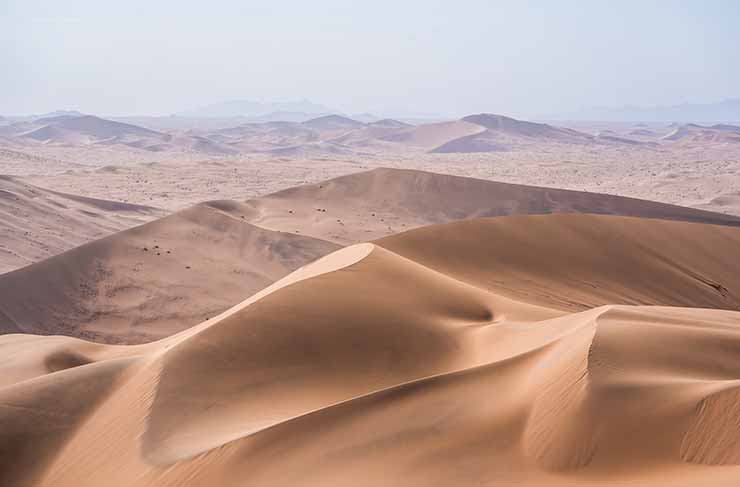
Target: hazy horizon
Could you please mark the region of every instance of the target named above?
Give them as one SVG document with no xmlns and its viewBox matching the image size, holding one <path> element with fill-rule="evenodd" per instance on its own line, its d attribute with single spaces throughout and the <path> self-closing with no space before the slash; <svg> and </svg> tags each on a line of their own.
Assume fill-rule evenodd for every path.
<svg viewBox="0 0 740 487">
<path fill-rule="evenodd" d="M 0 38 L 9 49 L 0 51 L 0 60 L 9 75 L 0 78 L 0 115 L 43 113 L 61 109 L 114 116 L 169 115 L 228 100 L 280 101 L 306 99 L 347 114 L 367 112 L 382 115 L 453 117 L 485 111 L 533 119 L 595 107 L 656 106 L 714 102 L 740 97 L 740 35 L 734 25 L 740 13 L 740 4 L 728 1 L 677 3 L 601 2 L 530 2 L 527 6 L 505 2 L 405 2 L 402 6 L 383 0 L 367 6 L 328 0 L 306 3 L 287 1 L 257 6 L 231 0 L 210 2 L 206 8 L 194 1 L 148 3 L 137 0 L 114 6 L 81 0 L 62 3 L 6 0 L 0 4 Z"/>
</svg>

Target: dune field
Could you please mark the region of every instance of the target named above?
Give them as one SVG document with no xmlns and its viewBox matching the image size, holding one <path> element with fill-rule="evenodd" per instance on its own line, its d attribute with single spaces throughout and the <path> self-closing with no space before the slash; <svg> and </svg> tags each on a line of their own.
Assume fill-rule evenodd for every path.
<svg viewBox="0 0 740 487">
<path fill-rule="evenodd" d="M 483 218 L 429 226 L 335 251 L 301 268 L 222 313 L 179 333 L 147 344 L 110 346 L 66 337 L 11 334 L 0 337 L 3 356 L 1 467 L 3 485 L 411 485 L 424 484 L 629 485 L 691 485 L 711 479 L 713 485 L 733 485 L 738 473 L 736 391 L 740 330 L 739 227 L 608 215 L 560 214 Z"/>
<path fill-rule="evenodd" d="M 160 120 L 110 120 L 83 114 L 10 121 L 0 126 L 0 159 L 9 174 L 0 178 L 0 483 L 8 487 L 191 486 L 735 486 L 740 475 L 740 212 L 738 205 L 736 126 L 564 126 L 480 113 L 457 120 L 414 124 L 399 120 L 360 121 L 334 114 L 297 122 L 249 122 L 184 129 Z M 701 162 L 725 153 L 722 164 Z"/>
<path fill-rule="evenodd" d="M 504 2 L 287 0 L 278 2 L 147 0 L 117 2 L 0 0 L 0 487 L 740 487 L 740 93 L 740 2 Z"/>
</svg>

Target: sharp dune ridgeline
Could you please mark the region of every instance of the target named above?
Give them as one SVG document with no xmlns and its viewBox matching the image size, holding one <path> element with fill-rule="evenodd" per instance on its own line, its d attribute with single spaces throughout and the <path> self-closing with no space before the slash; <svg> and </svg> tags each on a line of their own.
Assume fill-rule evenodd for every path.
<svg viewBox="0 0 740 487">
<path fill-rule="evenodd" d="M 552 214 L 481 218 L 429 226 L 337 250 L 301 268 L 218 315 L 161 340 L 142 345 L 112 346 L 67 337 L 12 334 L 0 337 L 3 373 L 0 388 L 0 484 L 5 485 L 93 486 L 214 485 L 479 485 L 483 483 L 517 485 L 735 485 L 740 468 L 737 400 L 740 359 L 740 230 L 735 226 L 608 215 Z"/>
</svg>

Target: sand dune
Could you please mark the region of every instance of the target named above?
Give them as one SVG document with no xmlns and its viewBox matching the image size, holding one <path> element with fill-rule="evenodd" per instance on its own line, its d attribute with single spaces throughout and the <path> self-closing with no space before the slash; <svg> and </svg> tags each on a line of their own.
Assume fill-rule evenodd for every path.
<svg viewBox="0 0 740 487">
<path fill-rule="evenodd" d="M 253 224 L 273 230 L 311 236 L 345 245 L 375 239 L 419 226 L 480 217 L 501 216 L 515 214 L 536 214 L 570 212 L 649 217 L 734 225 L 740 225 L 740 218 L 670 205 L 609 195 L 501 183 L 418 171 L 383 168 L 341 177 L 325 182 L 297 187 L 246 202 L 251 209 L 245 216 Z"/>
<path fill-rule="evenodd" d="M 151 152 L 194 152 L 213 155 L 235 155 L 239 150 L 203 135 L 195 134 L 165 133 L 127 123 L 104 119 L 89 115 L 62 115 L 38 119 L 29 125 L 33 128 L 23 133 L 16 134 L 17 139 L 37 142 L 45 145 L 78 146 L 90 147 L 88 146 L 116 147 L 122 150 L 141 150 Z M 215 131 L 216 136 L 221 132 Z"/>
<path fill-rule="evenodd" d="M 720 211 L 732 214 L 740 214 L 740 191 L 739 191 L 716 195 L 707 202 L 696 206 L 706 209 L 710 209 L 713 211 Z"/>
<path fill-rule="evenodd" d="M 63 115 L 38 119 L 32 122 L 30 130 L 16 135 L 16 140 L 56 147 L 112 147 L 122 151 L 175 152 L 192 151 L 210 154 L 233 154 L 237 151 L 220 146 L 206 137 L 193 137 L 161 132 L 131 124 L 101 118 L 89 115 Z"/>
<path fill-rule="evenodd" d="M 247 223 L 241 216 L 248 208 L 239 203 L 226 201 L 203 204 L 87 244 L 33 265 L 0 276 L 0 331 L 7 333 L 63 334 L 104 342 L 138 343 L 163 337 L 189 327 L 229 307 L 299 267 L 336 249 L 337 245 L 307 237 L 286 234 L 257 228 Z"/>
<path fill-rule="evenodd" d="M 268 152 L 272 150 L 288 149 L 316 142 L 321 139 L 319 132 L 298 122 L 269 122 L 267 123 L 253 123 L 241 125 L 237 127 L 219 130 L 214 134 L 208 134 L 209 138 L 216 140 L 242 152 Z"/>
<path fill-rule="evenodd" d="M 726 226 L 594 215 L 545 215 L 483 219 L 424 228 L 369 244 L 349 246 L 303 268 L 218 316 L 162 341 L 140 346 L 100 346 L 65 337 L 1 336 L 3 379 L 0 389 L 0 482 L 4 485 L 75 486 L 338 485 L 643 485 L 734 485 L 740 473 L 736 402 L 740 347 L 739 311 L 740 297 L 740 229 Z M 664 305 L 655 307 L 617 305 L 613 302 Z M 721 310 L 664 306 L 712 306 Z"/>
<path fill-rule="evenodd" d="M 35 123 L 43 126 L 21 136 L 44 142 L 77 142 L 85 137 L 92 141 L 129 136 L 149 137 L 167 139 L 165 134 L 134 125 L 104 119 L 89 115 L 82 116 L 61 116 L 37 120 Z"/>
<path fill-rule="evenodd" d="M 142 223 L 163 215 L 163 211 L 147 206 L 81 197 L 36 187 L 7 176 L 0 176 L 0 274 L 41 260 L 87 242 Z"/>
<path fill-rule="evenodd" d="M 539 123 L 519 120 L 501 115 L 483 113 L 465 117 L 461 120 L 482 126 L 489 130 L 496 131 L 529 137 L 542 137 L 553 138 L 574 137 L 582 139 L 590 139 L 588 135 L 571 129 L 555 127 L 544 123 Z"/>
<path fill-rule="evenodd" d="M 383 119 L 377 120 L 368 124 L 368 125 L 376 127 L 395 128 L 410 128 L 414 125 L 407 123 L 398 120 L 385 118 L 387 119 Z"/>
<path fill-rule="evenodd" d="M 340 130 L 352 129 L 362 127 L 366 124 L 340 115 L 327 115 L 312 119 L 301 123 L 301 124 L 312 129 L 323 131 Z"/>
<path fill-rule="evenodd" d="M 404 146 L 413 147 L 429 150 L 458 138 L 475 134 L 484 131 L 484 128 L 476 124 L 463 121 L 454 121 L 420 125 L 394 134 L 381 137 L 381 140 L 398 143 Z"/>
<path fill-rule="evenodd" d="M 534 143 L 570 143 L 583 144 L 591 141 L 593 137 L 571 129 L 556 127 L 546 124 L 523 121 L 500 115 L 490 114 L 478 114 L 465 117 L 460 121 L 473 124 L 483 128 L 481 131 L 448 141 L 432 149 L 431 152 L 438 153 L 466 153 L 508 151 L 522 145 L 530 145 Z"/>
<path fill-rule="evenodd" d="M 311 159 L 341 155 L 363 163 L 372 158 L 402 157 L 412 159 L 425 152 L 437 155 L 471 154 L 473 160 L 487 154 L 497 161 L 503 153 L 519 153 L 531 160 L 533 154 L 554 156 L 560 153 L 566 160 L 577 155 L 613 153 L 638 160 L 657 158 L 651 152 L 658 148 L 691 157 L 697 148 L 725 152 L 730 144 L 740 140 L 737 126 L 721 124 L 706 127 L 694 124 L 680 125 L 671 133 L 666 135 L 663 127 L 653 123 L 650 130 L 634 130 L 635 124 L 599 122 L 556 122 L 552 124 L 519 120 L 502 115 L 484 113 L 467 116 L 459 120 L 415 125 L 392 119 L 379 119 L 367 114 L 357 116 L 358 120 L 338 115 L 326 115 L 315 118 L 288 113 L 281 120 L 278 113 L 264 118 L 195 119 L 172 117 L 167 121 L 160 117 L 132 117 L 110 120 L 90 115 L 66 114 L 47 117 L 12 121 L 0 125 L 0 145 L 7 148 L 28 149 L 38 153 L 57 154 L 81 148 L 88 157 L 94 149 L 102 157 L 152 157 L 155 152 L 159 159 L 179 159 L 195 153 L 216 157 L 265 154 L 298 159 Z M 580 129 L 560 127 L 561 123 Z M 149 128 L 128 122 L 141 123 Z"/>
<path fill-rule="evenodd" d="M 377 244 L 444 274 L 511 298 L 565 311 L 575 311 L 609 304 L 658 305 L 740 310 L 740 262 L 732 262 L 740 249 L 740 227 L 710 225 L 643 218 L 591 215 L 559 214 L 482 219 L 451 223 L 441 227 L 425 227 L 378 240 Z M 449 248 L 454 248 L 457 252 L 451 256 Z"/>
<path fill-rule="evenodd" d="M 740 127 L 723 124 L 719 124 L 708 127 L 695 124 L 687 124 L 679 126 L 669 133 L 661 138 L 662 140 L 690 144 L 704 145 L 708 143 L 736 143 L 740 142 Z"/>
<path fill-rule="evenodd" d="M 735 225 L 740 225 L 737 217 L 605 195 L 513 185 L 414 171 L 381 169 L 298 187 L 244 203 L 216 202 L 196 206 L 138 228 L 120 233 L 0 277 L 1 331 L 67 335 L 111 343 L 140 343 L 167 336 L 197 323 L 233 305 L 303 265 L 344 245 L 380 238 L 420 226 L 489 216 L 581 212 L 638 216 Z M 602 301 L 581 303 L 586 306 L 623 301 Z"/>
</svg>

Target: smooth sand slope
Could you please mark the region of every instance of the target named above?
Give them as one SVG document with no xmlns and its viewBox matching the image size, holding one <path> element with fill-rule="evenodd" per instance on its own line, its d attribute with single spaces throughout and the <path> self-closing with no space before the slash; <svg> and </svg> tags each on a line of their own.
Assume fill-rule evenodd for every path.
<svg viewBox="0 0 740 487">
<path fill-rule="evenodd" d="M 40 188 L 11 177 L 0 175 L 0 274 L 38 261 L 85 243 L 162 216 L 166 212 L 148 206 L 82 197 Z"/>
<path fill-rule="evenodd" d="M 222 311 L 303 265 L 337 249 L 338 245 L 316 239 L 266 230 L 250 225 L 241 216 L 247 208 L 237 202 L 217 201 L 202 204 L 146 224 L 76 248 L 33 265 L 0 276 L 0 331 L 42 334 L 62 334 L 111 343 L 139 343 L 164 337 L 200 322 Z"/>
<path fill-rule="evenodd" d="M 474 124 L 484 129 L 476 133 L 456 138 L 438 146 L 430 151 L 436 153 L 471 153 L 492 152 L 513 150 L 516 146 L 525 146 L 540 143 L 550 144 L 554 143 L 577 144 L 584 144 L 594 140 L 591 136 L 571 129 L 556 127 L 547 124 L 523 121 L 500 115 L 483 113 L 464 117 L 460 122 Z"/>
<path fill-rule="evenodd" d="M 407 128 L 397 133 L 383 136 L 379 139 L 389 142 L 397 143 L 404 147 L 420 149 L 426 150 L 430 150 L 456 139 L 481 133 L 485 131 L 485 127 L 474 123 L 461 120 L 456 121 L 444 122 L 423 125 Z"/>
<path fill-rule="evenodd" d="M 246 202 L 253 209 L 246 216 L 251 223 L 268 229 L 311 236 L 345 245 L 379 238 L 417 227 L 466 219 L 517 214 L 580 213 L 606 214 L 692 221 L 733 225 L 740 225 L 740 217 L 726 215 L 649 201 L 603 194 L 511 184 L 411 170 L 381 168 L 366 172 L 353 174 L 318 183 L 292 188 Z"/>
<path fill-rule="evenodd" d="M 544 215 L 474 220 L 420 229 L 377 242 L 347 247 L 306 266 L 215 318 L 158 342 L 136 346 L 98 345 L 70 338 L 11 335 L 0 336 L 0 484 L 49 486 L 444 485 L 682 485 L 736 485 L 740 472 L 740 411 L 737 407 L 740 360 L 740 311 L 740 273 L 740 228 L 716 225 L 593 215 Z M 603 304 L 610 301 L 664 305 L 655 307 Z M 711 306 L 725 310 L 671 306 Z"/>
</svg>

